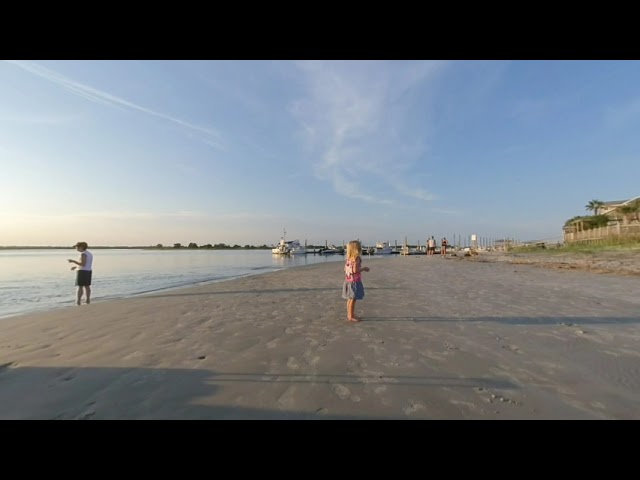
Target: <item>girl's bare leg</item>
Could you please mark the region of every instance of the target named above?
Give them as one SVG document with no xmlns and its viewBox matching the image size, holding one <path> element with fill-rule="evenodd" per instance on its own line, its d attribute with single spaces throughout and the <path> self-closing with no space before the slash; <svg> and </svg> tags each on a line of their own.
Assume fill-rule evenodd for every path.
<svg viewBox="0 0 640 480">
<path fill-rule="evenodd" d="M 354 321 L 355 322 L 359 321 L 355 316 L 355 308 L 356 300 L 354 299 L 355 300 L 350 300 L 351 304 L 350 303 L 350 308 L 348 318 L 350 321 Z"/>
</svg>

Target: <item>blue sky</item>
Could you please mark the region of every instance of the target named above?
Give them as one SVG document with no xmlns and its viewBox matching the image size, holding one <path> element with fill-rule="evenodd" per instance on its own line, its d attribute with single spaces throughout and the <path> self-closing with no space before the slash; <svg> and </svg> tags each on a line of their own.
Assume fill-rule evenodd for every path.
<svg viewBox="0 0 640 480">
<path fill-rule="evenodd" d="M 640 61 L 137 61 L 0 61 L 0 245 L 69 245 L 83 239 L 91 245 L 138 245 L 183 243 L 276 244 L 286 227 L 287 238 L 318 244 L 335 243 L 359 238 L 367 244 L 385 240 L 423 244 L 427 236 L 477 235 L 483 237 L 512 237 L 524 240 L 561 238 L 563 222 L 572 216 L 586 214 L 584 207 L 591 199 L 620 200 L 640 195 Z"/>
</svg>

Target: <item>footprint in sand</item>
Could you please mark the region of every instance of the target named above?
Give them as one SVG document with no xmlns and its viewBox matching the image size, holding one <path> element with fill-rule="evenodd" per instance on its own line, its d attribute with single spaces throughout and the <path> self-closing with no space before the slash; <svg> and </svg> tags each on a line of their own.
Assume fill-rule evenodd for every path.
<svg viewBox="0 0 640 480">
<path fill-rule="evenodd" d="M 304 328 L 304 326 L 295 326 L 293 327 L 286 327 L 284 331 L 287 334 L 294 334 Z"/>
<path fill-rule="evenodd" d="M 340 384 L 337 384 L 333 386 L 333 390 L 336 395 L 341 399 L 344 400 L 348 398 L 350 394 L 350 390 L 346 387 Z"/>
<path fill-rule="evenodd" d="M 318 364 L 320 360 L 320 356 L 314 356 L 308 352 L 306 352 L 303 356 L 305 360 L 306 363 L 311 366 L 314 366 Z"/>
<path fill-rule="evenodd" d="M 90 419 L 91 416 L 95 415 L 95 410 L 91 408 L 90 408 L 84 412 L 76 417 L 76 420 L 85 420 Z"/>
<path fill-rule="evenodd" d="M 70 371 L 60 376 L 58 381 L 60 382 L 64 382 L 72 380 L 76 377 L 76 373 L 72 371 Z"/>
<path fill-rule="evenodd" d="M 480 392 L 481 391 L 487 394 L 484 398 L 485 401 L 492 404 L 495 402 L 506 403 L 511 405 L 520 406 L 523 404 L 519 401 L 508 398 L 498 394 L 490 393 L 490 391 L 486 389 L 476 388 L 476 391 Z"/>
<path fill-rule="evenodd" d="M 503 345 L 502 348 L 508 349 L 515 353 L 521 354 L 523 353 L 517 346 L 513 345 Z"/>
<path fill-rule="evenodd" d="M 299 365 L 294 357 L 289 357 L 287 361 L 287 367 L 289 367 L 291 369 L 295 370 L 299 368 Z"/>
<path fill-rule="evenodd" d="M 286 389 L 278 399 L 277 402 L 282 407 L 290 409 L 295 406 L 295 401 L 296 387 L 292 386 Z"/>
<path fill-rule="evenodd" d="M 387 391 L 387 386 L 382 385 L 375 388 L 374 389 L 374 393 L 378 395 L 379 395 Z"/>
<path fill-rule="evenodd" d="M 133 358 L 140 357 L 144 356 L 144 353 L 141 351 L 135 351 L 123 357 L 124 360 L 132 359 Z"/>
<path fill-rule="evenodd" d="M 424 405 L 418 402 L 416 402 L 410 401 L 408 405 L 403 409 L 403 411 L 406 415 L 410 415 L 416 412 L 417 411 L 425 409 Z"/>
</svg>

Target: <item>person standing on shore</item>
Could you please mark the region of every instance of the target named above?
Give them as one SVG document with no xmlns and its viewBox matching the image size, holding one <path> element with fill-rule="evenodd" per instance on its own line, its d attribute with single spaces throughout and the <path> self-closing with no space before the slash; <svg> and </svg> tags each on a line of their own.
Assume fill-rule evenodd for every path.
<svg viewBox="0 0 640 480">
<path fill-rule="evenodd" d="M 433 236 L 431 236 L 428 240 L 428 255 L 432 256 L 433 255 L 435 254 L 435 250 L 436 244 L 435 240 Z"/>
<path fill-rule="evenodd" d="M 73 270 L 77 269 L 75 286 L 76 284 L 77 288 L 76 305 L 81 305 L 81 302 L 83 294 L 83 288 L 86 295 L 86 304 L 90 304 L 92 276 L 92 270 L 93 254 L 88 249 L 88 244 L 85 242 L 79 242 L 74 246 L 80 254 L 80 258 L 79 261 L 68 259 L 68 263 L 74 263 L 77 265 L 70 268 Z"/>
<path fill-rule="evenodd" d="M 446 256 L 446 252 L 448 244 L 446 237 L 444 237 L 441 242 L 441 256 Z"/>
<path fill-rule="evenodd" d="M 342 298 L 347 300 L 347 320 L 353 322 L 360 321 L 355 316 L 355 307 L 356 301 L 364 299 L 364 285 L 363 287 L 361 272 L 370 272 L 369 267 L 361 267 L 361 261 L 362 247 L 359 241 L 355 240 L 348 243 L 344 270 L 345 272 L 345 280 L 343 284 L 342 294 Z"/>
</svg>

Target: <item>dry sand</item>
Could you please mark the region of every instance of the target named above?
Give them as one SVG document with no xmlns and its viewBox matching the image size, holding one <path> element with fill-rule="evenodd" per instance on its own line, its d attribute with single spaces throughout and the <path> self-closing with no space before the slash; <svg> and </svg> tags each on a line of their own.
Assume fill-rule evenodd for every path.
<svg viewBox="0 0 640 480">
<path fill-rule="evenodd" d="M 191 288 L 0 320 L 0 419 L 639 419 L 640 411 L 640 277 L 541 268 L 498 262 L 482 262 L 459 258 L 412 256 L 363 260 L 372 270 L 364 275 L 366 298 L 355 306 L 363 322 L 347 323 L 345 301 L 341 299 L 342 262 L 313 265 Z"/>
<path fill-rule="evenodd" d="M 553 252 L 507 253 L 498 251 L 486 253 L 471 258 L 475 261 L 504 262 L 514 264 L 528 264 L 557 269 L 571 269 L 586 270 L 596 273 L 609 273 L 631 275 L 640 275 L 640 249 L 623 249 L 616 251 L 603 251 L 592 253 L 575 253 Z"/>
</svg>

